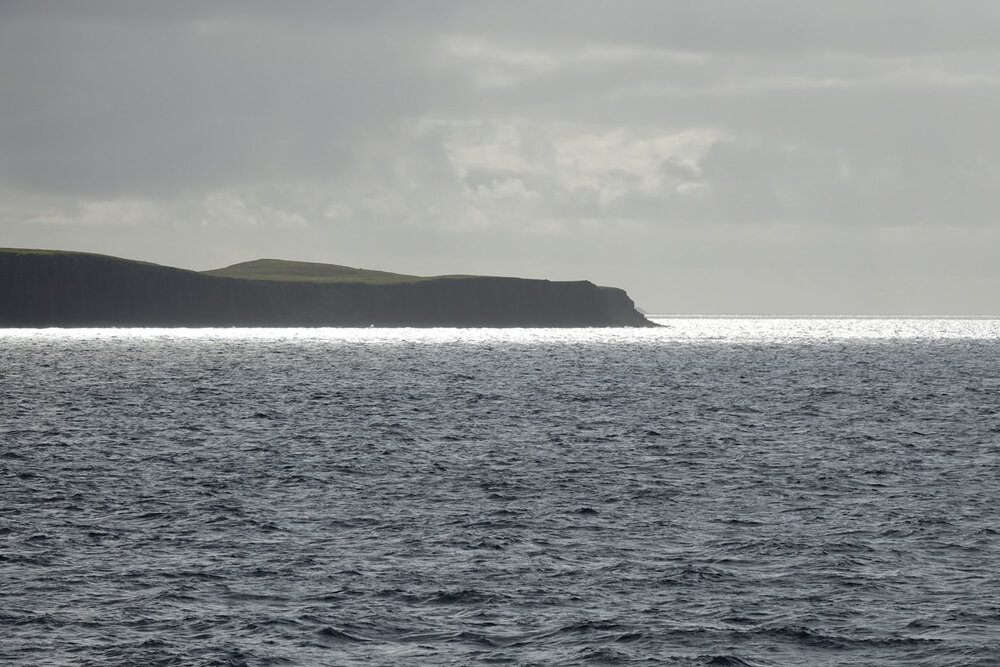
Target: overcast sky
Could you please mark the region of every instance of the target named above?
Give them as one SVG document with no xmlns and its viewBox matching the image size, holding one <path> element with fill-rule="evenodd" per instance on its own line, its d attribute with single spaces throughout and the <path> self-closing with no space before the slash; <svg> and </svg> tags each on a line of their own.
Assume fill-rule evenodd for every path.
<svg viewBox="0 0 1000 667">
<path fill-rule="evenodd" d="M 262 257 L 317 261 L 417 274 L 472 273 L 590 281 L 623 287 L 648 312 L 812 314 L 1000 314 L 1000 3 L 947 1 L 568 1 L 144 2 L 0 2 L 0 246 L 57 248 L 98 252 L 201 270 Z"/>
</svg>

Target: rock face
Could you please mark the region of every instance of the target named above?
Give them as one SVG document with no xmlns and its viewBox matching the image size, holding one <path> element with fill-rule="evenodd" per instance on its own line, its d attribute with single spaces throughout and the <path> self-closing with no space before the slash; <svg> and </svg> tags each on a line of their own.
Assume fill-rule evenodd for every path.
<svg viewBox="0 0 1000 667">
<path fill-rule="evenodd" d="M 220 277 L 180 269 L 86 253 L 0 250 L 0 327 L 195 327 L 218 326 L 278 327 L 293 326 L 536 327 L 655 326 L 638 313 L 624 290 L 596 286 L 588 281 L 567 282 L 489 277 L 444 277 L 385 283 L 260 280 Z"/>
</svg>

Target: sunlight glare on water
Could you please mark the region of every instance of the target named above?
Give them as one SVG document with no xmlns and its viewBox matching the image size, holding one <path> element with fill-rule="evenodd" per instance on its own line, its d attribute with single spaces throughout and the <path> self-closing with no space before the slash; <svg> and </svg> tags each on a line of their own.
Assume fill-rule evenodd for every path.
<svg viewBox="0 0 1000 667">
<path fill-rule="evenodd" d="M 655 338 L 667 341 L 798 342 L 813 340 L 914 339 L 963 339 L 986 340 L 1000 337 L 1000 319 L 922 319 L 833 318 L 825 319 L 785 318 L 676 318 L 661 316 L 650 316 L 651 320 L 661 325 L 664 329 L 653 330 Z"/>
<path fill-rule="evenodd" d="M 0 330 L 0 664 L 476 664 L 885 665 L 996 665 L 1000 558 L 1000 365 L 998 320 L 655 318 L 663 327 L 640 329 L 102 329 Z"/>
<path fill-rule="evenodd" d="M 376 344 L 415 343 L 437 344 L 442 343 L 576 343 L 599 342 L 616 343 L 741 342 L 779 343 L 846 340 L 946 340 L 951 339 L 988 340 L 1000 338 L 1000 319 L 984 318 L 914 318 L 910 319 L 846 318 L 812 319 L 804 318 L 675 317 L 663 315 L 649 315 L 649 319 L 661 326 L 647 329 L 623 328 L 228 328 L 58 329 L 18 329 L 0 330 L 6 338 L 46 338 L 68 340 L 154 339 L 260 341 L 282 339 L 301 342 L 333 341 Z"/>
</svg>

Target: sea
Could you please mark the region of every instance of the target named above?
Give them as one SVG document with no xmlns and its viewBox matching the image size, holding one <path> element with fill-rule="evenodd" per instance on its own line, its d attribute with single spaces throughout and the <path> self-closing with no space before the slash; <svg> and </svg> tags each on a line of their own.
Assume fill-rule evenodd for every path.
<svg viewBox="0 0 1000 667">
<path fill-rule="evenodd" d="M 61 329 L 0 330 L 0 664 L 11 665 L 950 665 L 1000 665 L 1000 319 L 761 319 L 672 317 L 654 329 Z"/>
</svg>

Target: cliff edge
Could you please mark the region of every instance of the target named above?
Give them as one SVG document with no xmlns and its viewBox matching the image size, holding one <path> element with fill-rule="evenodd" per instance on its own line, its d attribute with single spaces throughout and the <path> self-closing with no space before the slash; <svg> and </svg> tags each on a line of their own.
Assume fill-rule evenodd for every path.
<svg viewBox="0 0 1000 667">
<path fill-rule="evenodd" d="M 375 326 L 398 327 L 583 327 L 656 326 L 641 315 L 623 289 L 599 287 L 587 281 L 562 282 L 500 277 L 462 276 L 419 277 L 314 263 L 259 260 L 203 273 L 90 253 L 0 248 L 0 327 L 198 327 Z"/>
</svg>

